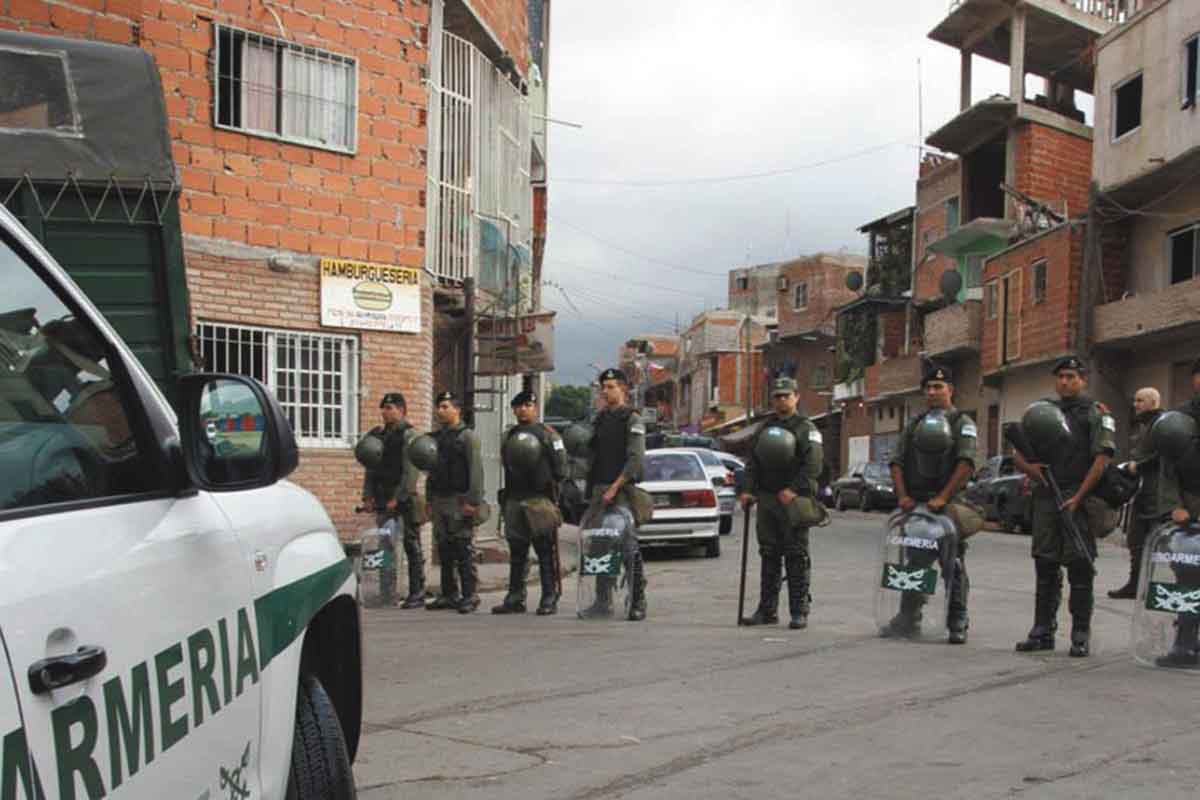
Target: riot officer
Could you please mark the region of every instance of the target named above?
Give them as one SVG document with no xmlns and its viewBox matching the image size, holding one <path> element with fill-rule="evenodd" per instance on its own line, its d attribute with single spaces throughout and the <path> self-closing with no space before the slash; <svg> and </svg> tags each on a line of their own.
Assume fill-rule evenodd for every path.
<svg viewBox="0 0 1200 800">
<path fill-rule="evenodd" d="M 609 368 L 599 375 L 600 390 L 603 406 L 592 422 L 593 434 L 588 447 L 589 461 L 586 485 L 586 493 L 592 505 L 623 505 L 638 519 L 633 493 L 637 482 L 641 480 L 645 447 L 645 427 L 638 414 L 625 403 L 629 384 L 622 370 Z M 624 557 L 629 570 L 631 595 L 628 620 L 641 621 L 646 617 L 646 581 L 643 562 L 636 534 L 626 537 Z M 611 615 L 611 578 L 597 581 L 597 593 L 594 605 L 580 613 L 583 617 Z"/>
<path fill-rule="evenodd" d="M 967 607 L 969 581 L 965 567 L 966 538 L 982 527 L 982 519 L 959 495 L 973 472 L 977 446 L 977 429 L 973 420 L 953 406 L 953 371 L 947 366 L 930 363 L 921 380 L 928 410 L 912 420 L 904 429 L 890 465 L 901 511 L 908 512 L 922 502 L 934 513 L 943 513 L 953 521 L 958 534 L 957 554 L 948 589 L 948 643 L 963 644 L 967 639 L 968 620 Z M 917 592 L 903 592 L 900 611 L 881 633 L 884 637 L 913 636 L 919 629 L 924 595 Z"/>
<path fill-rule="evenodd" d="M 1053 650 L 1058 606 L 1061 595 L 1061 568 L 1066 567 L 1070 587 L 1069 608 L 1072 618 L 1070 656 L 1083 657 L 1090 654 L 1090 626 L 1094 603 L 1094 569 L 1089 557 L 1096 556 L 1095 535 L 1083 505 L 1115 453 L 1115 421 L 1106 408 L 1085 395 L 1087 369 L 1077 357 L 1067 357 L 1054 366 L 1057 399 L 1038 404 L 1034 414 L 1027 412 L 1021 424 L 1027 438 L 1036 446 L 1045 446 L 1039 456 L 1045 463 L 1030 463 L 1017 451 L 1013 457 L 1018 468 L 1031 478 L 1034 485 L 1032 553 L 1036 574 L 1035 622 L 1025 639 L 1015 645 L 1018 652 Z M 1063 513 L 1071 513 L 1090 553 L 1079 552 L 1063 521 Z M 1064 495 L 1063 509 L 1059 509 L 1045 477 L 1045 467 L 1049 466 Z"/>
<path fill-rule="evenodd" d="M 816 524 L 818 515 L 817 480 L 823 467 L 823 445 L 821 433 L 799 408 L 795 381 L 788 377 L 778 377 L 771 384 L 771 402 L 775 412 L 766 419 L 751 443 L 739 499 L 744 509 L 757 502 L 756 531 L 760 556 L 760 602 L 754 614 L 741 620 L 744 625 L 777 624 L 777 610 L 783 570 L 786 566 L 791 629 L 806 629 L 811 602 L 810 585 L 809 525 Z"/>
<path fill-rule="evenodd" d="M 408 566 L 408 594 L 400 607 L 408 609 L 424 606 L 424 576 L 423 555 L 420 543 L 420 526 L 425 522 L 426 502 L 416 491 L 419 474 L 407 458 L 406 447 L 418 435 L 406 418 L 406 401 L 402 393 L 392 392 L 384 395 L 380 403 L 380 413 L 383 424 L 372 429 L 356 447 L 356 457 L 366 468 L 362 492 L 362 502 L 365 508 L 376 513 L 376 525 L 383 526 L 390 519 L 398 519 L 403 527 L 403 546 Z M 381 575 L 385 597 L 390 597 L 394 590 L 395 572 Z"/>
<path fill-rule="evenodd" d="M 566 470 L 566 452 L 562 439 L 554 429 L 538 422 L 537 397 L 531 391 L 522 391 L 512 399 L 511 406 L 518 422 L 505 433 L 501 451 L 505 484 L 499 495 L 510 552 L 510 567 L 508 591 L 502 603 L 492 608 L 494 614 L 524 613 L 529 550 L 531 543 L 538 559 L 541 594 L 537 615 L 556 614 L 559 597 L 558 529 L 562 522 L 557 502 L 557 485 L 564 479 Z"/>
<path fill-rule="evenodd" d="M 479 607 L 477 568 L 475 562 L 474 527 L 483 521 L 481 517 L 484 483 L 479 440 L 476 434 L 463 423 L 459 400 L 453 392 L 444 391 L 436 397 L 436 417 L 441 426 L 434 434 L 437 443 L 438 459 L 428 478 L 427 489 L 431 504 L 434 536 L 440 562 L 441 574 L 440 594 L 425 607 L 430 610 L 455 609 L 464 614 L 471 613 Z M 458 583 L 461 578 L 462 595 L 458 590 Z"/>
<path fill-rule="evenodd" d="M 1147 387 L 1136 391 L 1134 399 L 1135 415 L 1130 428 L 1131 460 L 1126 468 L 1141 477 L 1141 485 L 1130 511 L 1127 539 L 1130 561 L 1129 577 L 1124 585 L 1107 593 L 1109 597 L 1115 599 L 1130 599 L 1136 597 L 1144 542 L 1149 532 L 1169 514 L 1170 508 L 1165 506 L 1160 495 L 1160 479 L 1161 465 L 1153 452 L 1149 434 L 1153 425 L 1163 412 L 1160 406 L 1160 394 L 1156 389 Z"/>
</svg>

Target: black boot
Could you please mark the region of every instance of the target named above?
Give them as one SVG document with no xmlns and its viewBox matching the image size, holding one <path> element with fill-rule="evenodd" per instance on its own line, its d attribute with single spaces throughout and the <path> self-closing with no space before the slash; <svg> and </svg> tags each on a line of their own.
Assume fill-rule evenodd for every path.
<svg viewBox="0 0 1200 800">
<path fill-rule="evenodd" d="M 400 608 L 409 609 L 424 607 L 425 581 L 423 555 L 421 550 L 419 538 L 406 536 L 404 542 L 404 549 L 407 561 L 408 581 L 409 590 L 407 595 Z"/>
<path fill-rule="evenodd" d="M 512 545 L 510 540 L 511 553 L 510 558 L 510 569 L 507 593 L 502 603 L 490 609 L 493 614 L 518 614 L 526 612 L 526 583 L 528 568 L 528 547 L 520 548 Z"/>
<path fill-rule="evenodd" d="M 605 576 L 596 576 L 595 581 L 595 597 L 591 606 L 578 612 L 578 616 L 585 619 L 594 618 L 609 617 L 613 616 L 612 593 L 616 579 Z"/>
<path fill-rule="evenodd" d="M 627 619 L 631 621 L 641 621 L 645 619 L 647 611 L 646 588 L 647 584 L 642 556 L 639 550 L 632 557 L 629 569 L 629 577 L 631 589 L 630 606 Z"/>
<path fill-rule="evenodd" d="M 785 561 L 787 573 L 787 583 L 790 619 L 788 627 L 793 630 L 807 629 L 811 597 L 809 593 L 811 566 L 808 554 L 802 552 L 787 556 Z"/>
<path fill-rule="evenodd" d="M 1017 652 L 1029 652 L 1047 650 L 1053 650 L 1055 646 L 1056 619 L 1061 590 L 1061 576 L 1058 564 L 1053 561 L 1042 559 L 1035 559 L 1036 579 L 1035 612 L 1035 621 L 1025 640 L 1018 642 L 1015 648 Z"/>
<path fill-rule="evenodd" d="M 1070 657 L 1087 657 L 1090 653 L 1090 626 L 1094 605 L 1094 572 L 1090 563 L 1085 560 L 1073 561 L 1068 567 L 1068 577 L 1070 588 L 1068 606 L 1072 620 Z"/>
<path fill-rule="evenodd" d="M 1191 615 L 1179 615 L 1176 621 L 1176 636 L 1175 641 L 1167 654 L 1156 659 L 1155 663 L 1160 667 L 1190 669 L 1200 667 L 1200 619 Z"/>
<path fill-rule="evenodd" d="M 554 615 L 557 611 L 557 605 L 560 598 L 558 587 L 559 576 L 558 572 L 557 553 L 551 542 L 534 543 L 538 557 L 539 575 L 541 590 L 541 597 L 536 613 L 540 615 Z"/>
<path fill-rule="evenodd" d="M 883 638 L 912 638 L 919 635 L 922 618 L 922 609 L 926 601 L 925 596 L 918 592 L 905 591 L 901 593 L 900 610 L 881 630 L 879 635 Z"/>
<path fill-rule="evenodd" d="M 477 593 L 478 577 L 473 541 L 469 539 L 461 539 L 454 542 L 454 550 L 456 558 L 456 565 L 459 573 L 462 586 L 462 600 L 457 609 L 460 614 L 466 614 L 473 613 L 479 606 L 481 601 Z"/>
<path fill-rule="evenodd" d="M 1130 546 L 1130 576 L 1124 585 L 1107 593 L 1111 599 L 1132 599 L 1136 597 L 1138 587 L 1142 553 L 1141 548 Z"/>
<path fill-rule="evenodd" d="M 948 643 L 953 644 L 964 644 L 967 640 L 967 632 L 969 625 L 967 606 L 969 591 L 969 577 L 966 570 L 964 557 L 960 556 L 955 560 L 955 567 L 949 588 L 947 630 L 948 628 Z"/>
<path fill-rule="evenodd" d="M 427 610 L 440 610 L 457 609 L 461 602 L 455 568 L 455 560 L 451 543 L 447 541 L 439 541 L 437 545 L 440 574 L 440 581 L 439 592 L 436 598 L 425 606 Z"/>
<path fill-rule="evenodd" d="M 741 623 L 747 626 L 772 625 L 779 623 L 777 613 L 782 577 L 782 566 L 779 556 L 770 556 L 764 555 L 761 560 L 760 571 L 760 600 L 757 608 L 751 616 L 742 618 Z"/>
</svg>

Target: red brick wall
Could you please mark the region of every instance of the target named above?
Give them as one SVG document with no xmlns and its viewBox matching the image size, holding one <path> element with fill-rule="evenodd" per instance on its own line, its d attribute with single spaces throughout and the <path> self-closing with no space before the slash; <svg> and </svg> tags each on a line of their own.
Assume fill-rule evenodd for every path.
<svg viewBox="0 0 1200 800">
<path fill-rule="evenodd" d="M 984 270 L 984 286 L 1014 270 L 1020 270 L 1021 284 L 1018 316 L 1020 349 L 1018 362 L 1035 360 L 1072 349 L 1078 320 L 1078 295 L 1084 237 L 1084 228 L 1065 225 L 1046 234 L 1029 240 L 987 261 Z M 1002 315 L 993 320 L 987 319 L 985 302 L 981 364 L 983 374 L 993 372 L 999 368 L 999 349 Z M 1034 304 L 1034 285 L 1033 264 L 1046 258 L 1047 270 L 1046 301 Z"/>
<path fill-rule="evenodd" d="M 530 60 L 527 5 L 523 0 L 471 0 L 470 4 L 475 13 L 499 40 L 501 44 L 513 58 L 521 73 L 528 78 L 528 67 Z"/>
<path fill-rule="evenodd" d="M 1100 241 L 1102 252 L 1102 278 L 1100 290 L 1101 303 L 1112 302 L 1120 299 L 1129 286 L 1130 228 L 1131 224 L 1129 220 L 1118 222 L 1103 226 Z"/>
<path fill-rule="evenodd" d="M 865 271 L 866 259 L 818 255 L 797 259 L 780 266 L 780 277 L 787 277 L 788 291 L 779 293 L 778 331 L 782 338 L 834 324 L 834 309 L 853 300 L 856 294 L 847 288 L 845 282 L 847 273 L 853 270 Z M 796 285 L 801 282 L 808 283 L 807 305 L 804 310 L 797 311 L 794 307 L 794 293 Z"/>
<path fill-rule="evenodd" d="M 919 304 L 941 297 L 939 282 L 942 273 L 957 266 L 954 259 L 946 256 L 927 252 L 926 239 L 930 245 L 949 233 L 946 200 L 960 195 L 961 185 L 961 164 L 956 158 L 935 166 L 922 165 L 921 176 L 917 183 L 917 205 L 914 283 L 914 301 Z"/>
<path fill-rule="evenodd" d="M 870 436 L 873 430 L 873 422 L 867 406 L 861 400 L 853 400 L 844 404 L 840 442 L 840 462 L 842 471 L 849 469 L 849 441 L 851 437 Z"/>
<path fill-rule="evenodd" d="M 772 345 L 766 369 L 772 375 L 764 375 L 764 380 L 768 380 L 775 373 L 794 378 L 797 382 L 801 408 L 810 416 L 825 413 L 829 410 L 830 398 L 834 379 L 835 357 L 828 349 L 830 340 L 824 339 L 816 342 L 789 342 Z M 827 380 L 825 386 L 813 386 L 813 373 L 820 367 L 824 367 Z M 784 368 L 785 363 L 791 363 L 791 370 Z"/>
<path fill-rule="evenodd" d="M 905 332 L 906 310 L 902 307 L 898 309 L 878 313 L 877 322 L 879 334 L 880 355 L 885 359 L 897 357 L 903 353 L 905 341 Z"/>
<path fill-rule="evenodd" d="M 745 385 L 746 381 L 744 354 L 727 352 L 718 355 L 718 382 L 720 403 L 724 405 L 744 406 L 746 399 Z M 751 352 L 749 380 L 751 384 L 751 402 L 755 408 L 764 408 L 765 384 L 763 380 L 762 355 L 761 349 Z"/>
<path fill-rule="evenodd" d="M 188 280 L 195 320 L 251 324 L 316 331 L 319 318 L 318 275 L 314 272 L 275 273 L 259 261 L 222 258 L 190 252 Z M 360 429 L 364 431 L 378 423 L 378 400 L 385 392 L 401 390 L 406 397 L 410 422 L 423 431 L 432 428 L 431 326 L 426 324 L 420 336 L 324 328 L 330 332 L 357 334 L 362 355 L 362 372 L 360 376 Z M 300 468 L 292 479 L 319 496 L 343 536 L 354 533 L 364 519 L 354 517 L 353 508 L 360 498 L 362 471 L 349 449 L 307 449 L 302 450 Z M 422 319 L 429 322 L 433 315 L 432 290 L 427 287 L 422 290 Z"/>
<path fill-rule="evenodd" d="M 1054 128 L 1028 122 L 1018 126 L 1013 133 L 1015 146 L 1015 188 L 1036 200 L 1047 203 L 1061 211 L 1064 203 L 1070 216 L 1081 216 L 1086 212 L 1091 171 L 1092 141 Z"/>
</svg>

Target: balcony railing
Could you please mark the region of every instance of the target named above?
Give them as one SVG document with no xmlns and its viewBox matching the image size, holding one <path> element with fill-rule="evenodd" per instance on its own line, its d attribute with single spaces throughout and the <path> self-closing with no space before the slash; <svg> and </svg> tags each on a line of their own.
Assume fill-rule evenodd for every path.
<svg viewBox="0 0 1200 800">
<path fill-rule="evenodd" d="M 921 368 L 920 359 L 915 355 L 892 358 L 885 361 L 878 365 L 878 396 L 902 394 L 919 391 L 921 379 Z"/>
<path fill-rule="evenodd" d="M 1115 23 L 1121 23 L 1127 20 L 1141 9 L 1145 0 L 1061 0 L 1064 5 L 1068 5 L 1081 12 Z M 952 13 L 961 6 L 972 0 L 950 0 L 949 13 Z"/>
<path fill-rule="evenodd" d="M 1200 305 L 1200 280 L 1194 279 L 1171 286 L 1168 290 L 1145 293 L 1097 306 L 1095 312 L 1093 333 L 1095 342 L 1100 346 L 1127 344 L 1134 340 L 1156 334 L 1161 336 L 1187 328 L 1194 328 L 1200 320 L 1195 312 Z"/>
<path fill-rule="evenodd" d="M 863 396 L 864 384 L 862 377 L 853 381 L 834 384 L 833 391 L 833 401 L 838 402 L 843 401 Z"/>
<path fill-rule="evenodd" d="M 924 319 L 924 339 L 925 349 L 931 357 L 979 351 L 982 337 L 982 302 L 971 300 L 951 305 L 930 314 Z"/>
</svg>

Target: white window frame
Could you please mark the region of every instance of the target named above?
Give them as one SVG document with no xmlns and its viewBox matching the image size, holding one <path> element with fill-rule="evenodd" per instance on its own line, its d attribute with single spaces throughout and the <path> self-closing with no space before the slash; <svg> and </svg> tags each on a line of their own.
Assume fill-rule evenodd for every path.
<svg viewBox="0 0 1200 800">
<path fill-rule="evenodd" d="M 360 400 L 360 346 L 357 336 L 302 330 L 281 329 L 217 321 L 203 320 L 197 322 L 195 332 L 202 353 L 210 342 L 214 348 L 224 347 L 223 359 L 206 365 L 208 369 L 253 377 L 273 392 L 287 414 L 299 445 L 306 448 L 350 448 L 357 441 L 359 432 Z M 302 368 L 297 348 L 293 367 L 279 364 L 280 345 L 300 348 L 316 346 L 323 356 L 326 344 L 335 350 L 340 359 L 340 370 L 326 370 L 321 359 L 315 368 Z M 337 393 L 334 400 L 325 403 L 324 390 L 316 389 L 316 402 L 301 402 L 301 377 L 315 378 L 318 386 L 325 386 L 327 376 L 337 376 L 341 388 L 328 390 Z M 243 364 L 241 346 L 262 347 L 261 371 L 256 368 L 255 359 Z M 326 433 L 326 411 L 341 417 L 341 433 Z M 305 409 L 315 416 L 315 429 L 301 427 Z M 281 378 L 290 374 L 294 388 L 291 398 L 287 396 Z M 224 330 L 224 340 L 218 340 L 218 330 Z"/>
<path fill-rule="evenodd" d="M 793 310 L 800 311 L 807 309 L 808 305 L 808 289 L 806 281 L 800 281 L 795 284 L 793 291 Z M 800 302 L 800 297 L 803 293 L 803 303 Z"/>
<path fill-rule="evenodd" d="M 1200 221 L 1169 231 L 1166 236 L 1166 254 L 1165 258 L 1166 270 L 1166 286 L 1173 286 L 1185 281 L 1173 282 L 1173 240 L 1178 236 L 1190 233 L 1193 237 L 1193 262 L 1191 278 L 1185 280 L 1196 278 L 1200 273 Z"/>
<path fill-rule="evenodd" d="M 1112 126 L 1111 135 L 1113 142 L 1120 141 L 1137 133 L 1141 129 L 1144 113 L 1146 84 L 1143 76 L 1143 72 L 1139 70 L 1113 86 L 1111 93 Z M 1142 96 L 1138 114 L 1138 124 L 1121 134 L 1117 134 L 1118 112 L 1118 93 L 1123 88 L 1138 79 L 1142 79 Z"/>
<path fill-rule="evenodd" d="M 357 58 L 304 45 L 229 25 L 215 24 L 212 63 L 213 100 L 212 117 L 215 128 L 341 153 L 353 154 L 357 151 L 359 66 Z M 236 95 L 231 101 L 242 105 L 241 125 L 220 121 L 221 89 L 226 82 L 236 84 L 247 81 L 244 62 L 240 74 L 221 76 L 220 70 L 224 33 L 246 45 L 268 48 L 270 52 L 284 57 L 274 67 L 274 87 L 260 87 L 259 92 L 273 92 L 276 96 L 276 105 L 271 112 L 271 128 L 248 125 L 245 118 L 249 113 L 244 88 L 235 89 Z M 341 99 L 288 88 L 288 56 L 301 60 L 302 64 L 337 64 L 347 67 L 345 94 Z M 320 100 L 322 104 L 345 105 L 346 120 L 341 120 L 348 140 L 343 144 L 288 132 L 290 122 L 296 122 L 298 114 L 309 115 L 314 112 L 313 100 Z"/>
</svg>

